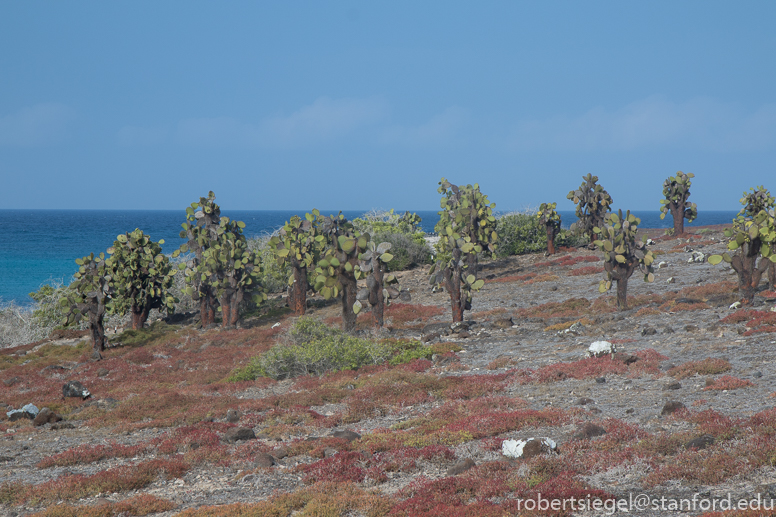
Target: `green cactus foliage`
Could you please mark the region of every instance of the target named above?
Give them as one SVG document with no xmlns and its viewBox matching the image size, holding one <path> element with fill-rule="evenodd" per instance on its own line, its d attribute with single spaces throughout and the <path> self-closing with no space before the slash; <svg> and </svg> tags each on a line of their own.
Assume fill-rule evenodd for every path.
<svg viewBox="0 0 776 517">
<path fill-rule="evenodd" d="M 739 277 L 739 291 L 744 301 L 751 303 L 764 273 L 770 271 L 769 276 L 772 284 L 776 260 L 776 221 L 774 217 L 774 199 L 767 190 L 761 186 L 744 195 L 740 201 L 744 206 L 734 220 L 731 228 L 725 230 L 725 234 L 729 239 L 727 247 L 732 253 L 724 253 L 720 255 L 713 255 L 708 258 L 709 263 L 715 265 L 724 262 L 729 263 Z"/>
<path fill-rule="evenodd" d="M 355 329 L 356 323 L 356 314 L 354 310 L 357 300 L 357 281 L 367 275 L 360 270 L 359 256 L 368 250 L 367 245 L 371 238 L 369 234 L 361 234 L 355 230 L 350 222 L 340 212 L 337 216 L 331 215 L 322 219 L 320 230 L 326 241 L 326 247 L 316 266 L 313 289 L 322 295 L 325 299 L 340 298 L 342 305 L 342 330 L 349 332 Z"/>
<path fill-rule="evenodd" d="M 220 216 L 220 208 L 215 202 L 215 196 L 212 190 L 207 198 L 202 198 L 187 209 L 187 220 L 180 235 L 189 240 L 176 253 L 192 251 L 194 255 L 192 260 L 180 266 L 185 272 L 187 286 L 185 293 L 200 301 L 202 326 L 205 327 L 214 324 L 216 303 L 222 315 L 222 326 L 229 327 L 236 325 L 239 320 L 239 304 L 249 296 L 256 305 L 266 299 L 266 293 L 261 283 L 261 262 L 259 256 L 248 248 L 247 240 L 243 234 L 245 223 Z"/>
<path fill-rule="evenodd" d="M 665 199 L 661 200 L 660 217 L 662 221 L 669 212 L 672 214 L 674 225 L 674 235 L 679 235 L 683 233 L 684 227 L 684 218 L 691 222 L 697 218 L 697 204 L 686 201 L 690 195 L 691 178 L 695 177 L 693 173 L 686 174 L 679 170 L 676 175 L 666 179 L 663 185 L 663 195 Z"/>
<path fill-rule="evenodd" d="M 612 197 L 597 182 L 599 177 L 589 174 L 583 177 L 583 181 L 579 188 L 568 193 L 567 198 L 573 201 L 576 206 L 576 214 L 579 220 L 571 226 L 571 230 L 578 230 L 585 234 L 590 238 L 592 243 L 595 239 L 594 228 L 603 226 L 606 213 L 610 211 L 612 202 Z"/>
<path fill-rule="evenodd" d="M 170 313 L 174 312 L 174 307 L 178 300 L 168 292 L 173 283 L 173 277 L 177 271 L 171 264 L 169 258 L 162 253 L 161 245 L 164 241 L 154 242 L 139 229 L 119 235 L 108 252 L 111 256 L 111 261 L 113 268 L 113 281 L 114 293 L 111 311 L 120 314 L 132 313 L 132 328 L 138 329 L 143 327 L 151 309 L 163 309 Z"/>
<path fill-rule="evenodd" d="M 459 187 L 442 178 L 437 192 L 442 193 L 440 219 L 435 228 L 440 238 L 437 247 L 437 261 L 432 267 L 430 273 L 430 282 L 437 286 L 444 286 L 450 295 L 454 322 L 463 320 L 463 311 L 471 309 L 472 293 L 482 288 L 485 281 L 476 279 L 478 254 L 484 252 L 493 253 L 496 248 L 497 234 L 495 230 L 496 218 L 492 215 L 496 204 L 489 202 L 487 196 L 481 193 L 478 184 Z"/>
<path fill-rule="evenodd" d="M 373 320 L 375 327 L 382 327 L 384 323 L 384 306 L 390 303 L 390 299 L 398 297 L 399 291 L 391 285 L 399 283 L 395 275 L 388 273 L 388 263 L 394 258 L 390 251 L 392 245 L 388 242 L 383 242 L 377 245 L 372 241 L 367 243 L 367 251 L 359 255 L 359 270 L 366 275 L 367 287 L 359 291 L 354 307 L 354 313 L 358 314 L 363 307 L 361 301 L 368 301 L 372 308 Z"/>
<path fill-rule="evenodd" d="M 294 311 L 296 315 L 304 315 L 306 308 L 306 294 L 309 287 L 308 273 L 320 258 L 320 254 L 325 247 L 326 239 L 320 230 L 323 219 L 317 209 L 313 209 L 311 213 L 305 214 L 304 220 L 298 216 L 294 216 L 284 224 L 276 236 L 270 238 L 269 245 L 279 265 L 289 270 L 288 283 L 288 295 L 289 305 Z"/>
<path fill-rule="evenodd" d="M 113 274 L 111 258 L 106 259 L 105 254 L 101 252 L 97 257 L 93 253 L 75 261 L 79 267 L 78 271 L 74 274 L 75 280 L 71 283 L 66 296 L 60 302 L 61 307 L 67 315 L 63 323 L 66 327 L 86 319 L 90 328 L 95 359 L 101 359 L 101 353 L 105 348 L 104 317 L 113 292 Z"/>
<path fill-rule="evenodd" d="M 602 228 L 596 227 L 592 231 L 598 238 L 593 242 L 604 254 L 604 267 L 607 277 L 599 283 L 599 292 L 603 293 L 609 290 L 613 282 L 617 282 L 617 303 L 620 310 L 627 310 L 627 281 L 638 268 L 644 275 L 644 281 L 650 282 L 654 281 L 652 266 L 654 259 L 653 253 L 645 247 L 646 235 L 642 242 L 636 241 L 637 231 L 641 220 L 628 212 L 624 215 L 620 209 L 617 214 L 607 214 Z"/>
<path fill-rule="evenodd" d="M 540 206 L 536 216 L 544 227 L 547 235 L 547 252 L 550 256 L 555 253 L 555 248 L 554 243 L 555 239 L 561 232 L 561 218 L 555 209 L 556 209 L 557 203 L 542 203 Z"/>
</svg>

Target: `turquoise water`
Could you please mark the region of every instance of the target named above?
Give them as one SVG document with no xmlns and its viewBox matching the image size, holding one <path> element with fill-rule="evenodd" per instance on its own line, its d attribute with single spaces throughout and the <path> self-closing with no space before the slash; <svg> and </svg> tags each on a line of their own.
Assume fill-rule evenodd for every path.
<svg viewBox="0 0 776 517">
<path fill-rule="evenodd" d="M 93 252 L 96 254 L 110 247 L 118 234 L 140 228 L 155 240 L 164 239 L 163 251 L 170 253 L 179 247 L 183 240 L 179 236 L 180 226 L 185 220 L 185 212 L 178 210 L 164 211 L 126 210 L 0 210 L 0 301 L 27 304 L 32 301 L 27 295 L 47 282 L 58 281 L 68 283 L 76 270 L 75 259 Z M 274 231 L 293 215 L 303 215 L 305 211 L 224 211 L 223 215 L 246 222 L 245 234 L 250 237 Z M 729 223 L 736 212 L 701 212 L 698 218 L 691 226 Z M 642 221 L 642 227 L 667 228 L 672 226 L 671 217 L 659 220 L 659 212 L 634 212 Z M 438 219 L 437 211 L 418 211 L 424 231 L 431 232 Z M 563 222 L 575 221 L 574 213 L 561 211 Z M 343 211 L 351 219 L 362 215 L 363 211 Z M 322 210 L 323 215 L 335 212 Z"/>
</svg>

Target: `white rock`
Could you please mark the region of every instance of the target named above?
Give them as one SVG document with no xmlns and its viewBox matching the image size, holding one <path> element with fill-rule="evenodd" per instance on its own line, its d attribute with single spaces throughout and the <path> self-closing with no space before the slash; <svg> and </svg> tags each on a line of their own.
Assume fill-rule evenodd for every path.
<svg viewBox="0 0 776 517">
<path fill-rule="evenodd" d="M 667 279 L 667 283 L 670 284 L 671 284 L 675 283 L 675 279 L 674 277 L 670 277 Z"/>
<path fill-rule="evenodd" d="M 669 266 L 668 265 L 668 263 L 664 261 L 662 261 L 657 265 L 658 269 Z"/>
<path fill-rule="evenodd" d="M 273 325 L 271 328 L 276 328 L 280 326 L 281 324 L 278 322 L 274 324 Z"/>
<path fill-rule="evenodd" d="M 653 245 L 657 243 L 653 240 L 648 238 L 646 242 L 646 245 Z"/>
<path fill-rule="evenodd" d="M 524 448 L 530 441 L 540 441 L 543 447 L 553 451 L 558 447 L 555 441 L 546 437 L 537 439 L 532 437 L 526 440 L 504 440 L 502 443 L 502 455 L 513 458 L 522 458 Z"/>
<path fill-rule="evenodd" d="M 741 306 L 741 302 L 737 301 L 738 302 L 735 302 L 729 306 L 729 309 L 739 309 Z"/>
<path fill-rule="evenodd" d="M 706 259 L 706 255 L 701 252 L 696 251 L 692 251 L 692 256 L 688 259 L 687 263 L 701 263 L 705 262 Z"/>
<path fill-rule="evenodd" d="M 596 341 L 591 344 L 588 349 L 587 353 L 588 357 L 600 357 L 604 355 L 611 354 L 616 352 L 616 347 L 611 343 L 607 341 Z"/>
</svg>

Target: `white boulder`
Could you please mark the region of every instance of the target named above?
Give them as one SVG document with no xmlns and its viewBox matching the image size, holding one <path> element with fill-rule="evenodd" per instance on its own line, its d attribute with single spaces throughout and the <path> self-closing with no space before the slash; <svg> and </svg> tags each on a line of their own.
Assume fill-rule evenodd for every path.
<svg viewBox="0 0 776 517">
<path fill-rule="evenodd" d="M 615 345 L 607 341 L 594 341 L 589 347 L 587 353 L 587 357 L 600 357 L 608 354 L 612 354 L 616 352 L 616 348 Z"/>
</svg>

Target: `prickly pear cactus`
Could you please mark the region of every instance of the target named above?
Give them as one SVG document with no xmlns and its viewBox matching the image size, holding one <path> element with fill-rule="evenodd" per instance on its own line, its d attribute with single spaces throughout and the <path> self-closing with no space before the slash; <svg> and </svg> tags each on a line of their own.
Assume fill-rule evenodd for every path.
<svg viewBox="0 0 776 517">
<path fill-rule="evenodd" d="M 496 203 L 490 203 L 486 195 L 481 193 L 478 184 L 459 187 L 442 178 L 439 184 L 438 192 L 442 194 L 441 203 L 440 220 L 434 228 L 440 237 L 437 247 L 437 261 L 432 267 L 430 273 L 430 283 L 439 286 L 444 286 L 451 298 L 453 322 L 463 321 L 463 311 L 471 309 L 472 293 L 482 288 L 485 281 L 477 279 L 477 255 L 483 251 L 494 252 L 496 247 L 497 235 L 495 230 L 496 220 L 492 213 Z"/>
<path fill-rule="evenodd" d="M 114 272 L 113 276 L 114 298 L 112 305 L 113 312 L 124 314 L 131 312 L 133 329 L 143 328 L 151 309 L 165 309 L 168 313 L 172 313 L 177 299 L 167 292 L 173 283 L 173 277 L 177 271 L 170 263 L 169 258 L 162 253 L 161 245 L 164 241 L 154 242 L 138 228 L 132 232 L 118 235 L 111 248 L 107 250 L 111 256 Z"/>
<path fill-rule="evenodd" d="M 319 231 L 323 220 L 318 210 L 313 208 L 312 213 L 307 213 L 304 220 L 297 216 L 293 216 L 280 230 L 277 235 L 270 238 L 269 245 L 279 265 L 290 269 L 288 281 L 288 293 L 289 305 L 296 315 L 303 315 L 306 310 L 306 295 L 309 288 L 308 277 L 308 271 L 318 262 L 326 241 L 325 236 Z"/>
<path fill-rule="evenodd" d="M 599 285 L 599 292 L 603 293 L 609 290 L 613 282 L 617 282 L 617 303 L 620 310 L 627 310 L 627 281 L 638 268 L 644 275 L 644 281 L 650 282 L 654 281 L 652 266 L 654 255 L 646 246 L 646 235 L 641 243 L 636 240 L 637 230 L 641 220 L 628 212 L 624 215 L 620 209 L 617 214 L 607 214 L 603 228 L 595 227 L 592 232 L 598 237 L 593 243 L 604 253 L 604 267 L 606 274 L 606 280 L 602 280 Z"/>
<path fill-rule="evenodd" d="M 360 234 L 355 230 L 350 222 L 340 213 L 336 216 L 324 217 L 321 224 L 321 234 L 326 238 L 326 248 L 316 266 L 315 271 L 314 290 L 322 295 L 325 299 L 340 298 L 342 305 L 342 330 L 349 332 L 355 329 L 356 323 L 356 314 L 354 310 L 357 300 L 357 281 L 366 275 L 360 270 L 359 256 L 367 250 L 367 245 L 371 238 L 368 233 Z"/>
<path fill-rule="evenodd" d="M 388 273 L 388 263 L 394 258 L 390 251 L 392 245 L 388 242 L 384 242 L 377 245 L 373 242 L 368 242 L 366 251 L 359 255 L 359 270 L 366 275 L 367 287 L 359 291 L 353 310 L 357 315 L 363 307 L 361 301 L 368 301 L 372 308 L 373 319 L 375 327 L 382 327 L 384 323 L 384 308 L 391 298 L 398 297 L 399 291 L 391 286 L 399 283 L 395 275 Z"/>
<path fill-rule="evenodd" d="M 666 179 L 663 185 L 663 194 L 665 198 L 661 200 L 660 217 L 662 221 L 669 212 L 672 214 L 674 226 L 674 235 L 677 236 L 683 233 L 684 225 L 684 218 L 691 222 L 697 218 L 697 208 L 696 204 L 687 201 L 690 195 L 691 178 L 695 177 L 693 173 L 686 174 L 679 170 L 676 175 Z"/>
<path fill-rule="evenodd" d="M 604 188 L 597 184 L 598 177 L 590 174 L 583 176 L 583 182 L 578 189 L 569 192 L 566 198 L 573 201 L 576 206 L 576 214 L 580 221 L 573 224 L 571 230 L 579 230 L 588 235 L 592 243 L 595 239 L 594 228 L 603 226 L 605 214 L 610 211 L 610 207 L 612 203 L 612 198 Z"/>
<path fill-rule="evenodd" d="M 105 349 L 105 334 L 103 321 L 107 306 L 114 291 L 112 263 L 110 258 L 106 259 L 105 254 L 101 253 L 97 256 L 93 254 L 75 260 L 80 269 L 74 274 L 75 281 L 71 284 L 68 296 L 60 301 L 63 310 L 67 312 L 66 320 L 62 323 L 66 326 L 77 323 L 84 319 L 88 321 L 92 337 L 93 357 L 97 359 L 101 358 L 100 352 Z"/>
<path fill-rule="evenodd" d="M 556 209 L 557 203 L 542 203 L 536 215 L 539 220 L 545 228 L 547 236 L 547 252 L 549 256 L 555 253 L 554 240 L 561 231 L 561 218 L 555 209 Z"/>
<path fill-rule="evenodd" d="M 733 221 L 733 226 L 725 230 L 725 234 L 729 239 L 728 248 L 732 253 L 709 256 L 708 263 L 715 265 L 724 261 L 729 263 L 739 277 L 739 291 L 744 301 L 751 304 L 764 272 L 769 271 L 769 283 L 773 284 L 776 268 L 776 221 L 774 217 L 774 199 L 766 189 L 758 187 L 740 199 L 744 207 Z"/>
<path fill-rule="evenodd" d="M 222 326 L 229 327 L 236 325 L 239 319 L 239 304 L 250 294 L 254 303 L 260 303 L 266 299 L 266 294 L 261 282 L 261 263 L 258 255 L 248 249 L 247 241 L 242 232 L 245 227 L 245 223 L 220 216 L 220 208 L 215 202 L 215 196 L 212 190 L 207 198 L 201 198 L 199 203 L 194 203 L 187 210 L 187 222 L 183 224 L 182 238 L 187 238 L 188 242 L 181 247 L 178 253 L 191 251 L 194 255 L 193 259 L 180 267 L 185 271 L 187 286 L 185 292 L 200 302 L 202 327 L 214 324 L 216 305 L 222 314 Z"/>
</svg>

